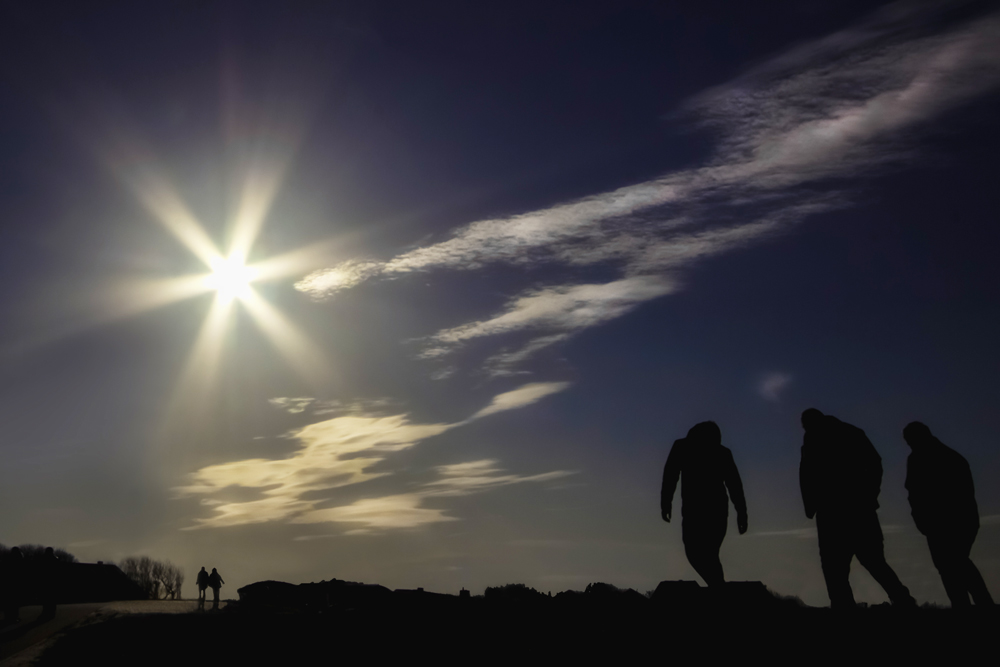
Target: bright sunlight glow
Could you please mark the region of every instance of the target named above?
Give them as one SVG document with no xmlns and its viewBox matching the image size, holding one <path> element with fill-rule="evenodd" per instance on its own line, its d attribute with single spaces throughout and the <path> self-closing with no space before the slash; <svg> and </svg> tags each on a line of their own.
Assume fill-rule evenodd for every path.
<svg viewBox="0 0 1000 667">
<path fill-rule="evenodd" d="M 250 293 L 250 283 L 254 278 L 252 270 L 236 258 L 229 258 L 220 258 L 212 262 L 212 273 L 208 278 L 209 287 L 217 291 L 222 298 L 231 299 L 235 297 L 244 298 Z"/>
</svg>

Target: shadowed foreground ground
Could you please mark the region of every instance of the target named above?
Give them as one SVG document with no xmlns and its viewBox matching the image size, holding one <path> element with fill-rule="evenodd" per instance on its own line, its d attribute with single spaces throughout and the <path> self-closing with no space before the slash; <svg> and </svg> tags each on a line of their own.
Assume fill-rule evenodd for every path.
<svg viewBox="0 0 1000 667">
<path fill-rule="evenodd" d="M 686 610 L 636 602 L 624 603 L 581 598 L 561 603 L 499 602 L 481 598 L 448 601 L 447 605 L 425 600 L 376 609 L 307 611 L 234 604 L 217 612 L 174 614 L 105 614 L 103 619 L 72 629 L 53 643 L 35 665 L 76 665 L 87 659 L 109 664 L 175 665 L 179 662 L 240 661 L 249 664 L 290 664 L 295 661 L 339 662 L 345 660 L 429 659 L 439 663 L 516 659 L 520 661 L 622 659 L 697 661 L 757 658 L 782 663 L 812 659 L 896 663 L 900 660 L 949 663 L 992 655 L 994 643 L 991 638 L 1000 618 L 993 610 L 962 614 L 948 609 L 894 609 L 889 606 L 858 610 L 847 614 L 789 604 L 741 611 L 718 609 Z"/>
</svg>

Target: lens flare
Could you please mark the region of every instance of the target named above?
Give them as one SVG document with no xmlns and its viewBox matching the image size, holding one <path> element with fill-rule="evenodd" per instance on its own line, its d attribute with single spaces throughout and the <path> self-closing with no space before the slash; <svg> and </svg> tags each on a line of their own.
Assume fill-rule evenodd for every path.
<svg viewBox="0 0 1000 667">
<path fill-rule="evenodd" d="M 225 300 L 231 300 L 235 298 L 245 299 L 250 293 L 250 283 L 255 279 L 254 270 L 235 257 L 220 258 L 212 262 L 211 266 L 212 272 L 206 279 L 206 284 L 209 289 L 217 291 L 220 297 Z"/>
</svg>

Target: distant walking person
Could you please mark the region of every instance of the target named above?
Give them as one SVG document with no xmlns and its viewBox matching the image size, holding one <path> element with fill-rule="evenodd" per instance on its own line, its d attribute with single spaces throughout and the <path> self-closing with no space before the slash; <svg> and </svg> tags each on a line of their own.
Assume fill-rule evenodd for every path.
<svg viewBox="0 0 1000 667">
<path fill-rule="evenodd" d="M 198 595 L 198 609 L 204 609 L 204 607 L 206 596 L 206 590 L 209 584 L 209 575 L 203 566 L 196 577 L 196 584 L 199 592 Z"/>
<path fill-rule="evenodd" d="M 699 423 L 691 428 L 686 437 L 674 442 L 664 468 L 661 495 L 661 512 L 663 520 L 670 523 L 672 515 L 672 501 L 679 477 L 681 481 L 682 515 L 682 534 L 687 558 L 693 567 L 710 587 L 725 583 L 719 552 L 727 531 L 729 498 L 737 511 L 737 524 L 740 535 L 747 531 L 748 518 L 742 483 L 730 450 L 721 444 L 721 431 L 713 421 Z"/>
<path fill-rule="evenodd" d="M 42 556 L 39 569 L 39 584 L 43 600 L 43 607 L 42 618 L 54 618 L 56 611 L 56 600 L 61 587 L 61 570 L 59 561 L 52 547 L 46 547 Z"/>
<path fill-rule="evenodd" d="M 939 441 L 925 424 L 913 421 L 903 429 L 903 437 L 912 450 L 907 462 L 906 487 L 914 521 L 919 531 L 926 536 L 932 559 L 939 572 L 953 608 L 970 607 L 970 595 L 976 605 L 993 606 L 994 602 L 979 571 L 970 559 L 970 553 L 980 525 L 970 465 L 963 456 Z"/>
<path fill-rule="evenodd" d="M 894 605 L 916 605 L 915 601 L 887 563 L 884 554 L 884 540 L 877 513 L 882 473 L 881 458 L 862 430 L 812 408 L 803 412 L 801 419 L 805 432 L 801 453 L 800 482 L 806 517 L 816 519 L 822 568 L 832 608 L 851 608 L 856 604 L 849 581 L 851 562 L 854 555 L 883 588 Z"/>
<path fill-rule="evenodd" d="M 14 547 L 4 556 L 0 573 L 0 596 L 3 600 L 4 622 L 11 624 L 20 622 L 20 608 L 25 588 L 25 565 L 23 555 L 18 547 Z"/>
<path fill-rule="evenodd" d="M 221 586 L 225 583 L 220 574 L 218 573 L 216 568 L 214 568 L 208 578 L 208 584 L 213 590 L 214 599 L 213 602 L 213 609 L 218 609 L 219 605 L 219 599 Z"/>
</svg>

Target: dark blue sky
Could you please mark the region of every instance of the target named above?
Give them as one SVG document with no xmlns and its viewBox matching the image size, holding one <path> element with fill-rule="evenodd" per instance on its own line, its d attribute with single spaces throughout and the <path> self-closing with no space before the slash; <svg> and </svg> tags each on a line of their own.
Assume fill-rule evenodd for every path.
<svg viewBox="0 0 1000 667">
<path fill-rule="evenodd" d="M 717 421 L 747 485 L 751 531 L 728 536 L 722 554 L 730 579 L 753 579 L 817 605 L 826 603 L 812 525 L 803 515 L 797 484 L 801 410 L 814 406 L 865 429 L 884 459 L 881 517 L 890 561 L 921 602 L 947 599 L 906 504 L 904 424 L 918 418 L 972 463 L 984 525 L 973 555 L 992 589 L 1000 587 L 1000 456 L 997 452 L 998 228 L 1000 17 L 989 2 L 818 2 L 766 3 L 505 3 L 491 8 L 465 3 L 125 3 L 4 5 L 0 17 L 0 411 L 5 430 L 0 471 L 0 544 L 54 543 L 89 561 L 142 553 L 171 559 L 189 571 L 215 566 L 236 586 L 267 578 L 303 581 L 336 578 L 448 591 L 521 581 L 547 591 L 582 587 L 593 580 L 650 590 L 662 579 L 696 578 L 683 555 L 679 526 L 659 520 L 659 478 L 670 443 L 705 418 Z M 216 318 L 211 294 L 169 298 L 164 287 L 205 269 L 193 228 L 202 228 L 224 255 L 250 226 L 258 210 L 250 265 L 308 247 Z M 875 582 L 856 574 L 859 599 L 883 600 Z"/>
</svg>

